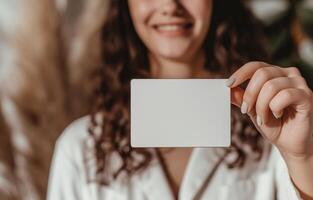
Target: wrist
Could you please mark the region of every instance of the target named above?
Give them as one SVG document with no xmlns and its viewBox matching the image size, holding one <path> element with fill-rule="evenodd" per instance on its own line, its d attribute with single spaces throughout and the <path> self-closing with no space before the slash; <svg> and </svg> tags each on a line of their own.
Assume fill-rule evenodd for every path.
<svg viewBox="0 0 313 200">
<path fill-rule="evenodd" d="M 285 159 L 289 174 L 292 181 L 302 197 L 311 197 L 309 198 L 303 198 L 306 199 L 311 199 L 313 196 L 313 190 L 312 192 L 313 184 L 313 156 L 307 156 L 291 156 L 290 155 L 288 159 Z"/>
<path fill-rule="evenodd" d="M 295 151 L 291 153 L 287 151 L 283 150 L 283 148 L 278 148 L 282 156 L 287 164 L 294 165 L 312 165 L 313 161 L 313 138 L 312 136 L 312 140 L 305 145 L 302 146 L 306 146 L 305 148 L 303 147 L 299 149 L 295 148 L 294 150 Z M 298 152 L 298 153 L 294 153 L 294 152 Z M 302 153 L 299 153 L 300 151 Z"/>
<path fill-rule="evenodd" d="M 286 156 L 289 157 L 285 159 L 286 163 L 289 169 L 290 168 L 297 168 L 295 169 L 302 168 L 311 168 L 313 171 L 313 155 L 309 155 L 307 156 L 300 157 L 294 156 Z"/>
</svg>

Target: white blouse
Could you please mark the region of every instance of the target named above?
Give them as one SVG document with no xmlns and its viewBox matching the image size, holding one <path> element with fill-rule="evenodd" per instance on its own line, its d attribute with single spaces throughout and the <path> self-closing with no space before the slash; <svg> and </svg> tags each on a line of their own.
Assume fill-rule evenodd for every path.
<svg viewBox="0 0 313 200">
<path fill-rule="evenodd" d="M 168 182 L 160 162 L 154 154 L 151 164 L 144 170 L 140 173 L 134 174 L 131 178 L 127 179 L 123 175 L 109 185 L 102 185 L 98 184 L 94 181 L 89 181 L 95 165 L 92 150 L 87 147 L 92 144 L 88 134 L 87 129 L 89 121 L 89 117 L 84 117 L 71 124 L 60 137 L 57 142 L 51 168 L 48 190 L 48 200 L 170 200 L 174 199 Z M 217 148 L 194 148 L 188 162 L 179 192 L 178 197 L 181 200 L 211 199 L 218 200 L 299 200 L 301 199 L 291 180 L 285 163 L 277 149 L 268 145 L 261 160 L 257 161 L 248 158 L 244 167 L 240 169 L 228 169 L 226 163 L 222 162 L 221 149 Z M 115 168 L 119 166 L 120 162 L 116 155 L 112 154 L 110 168 Z M 86 152 L 90 151 L 88 158 L 86 161 Z M 224 159 L 231 159 L 231 155 L 227 155 Z M 155 149 L 149 149 L 153 153 Z"/>
</svg>

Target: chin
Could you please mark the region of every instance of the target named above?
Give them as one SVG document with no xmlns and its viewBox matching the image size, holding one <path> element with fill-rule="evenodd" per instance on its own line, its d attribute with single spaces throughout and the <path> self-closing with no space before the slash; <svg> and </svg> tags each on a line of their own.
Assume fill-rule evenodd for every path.
<svg viewBox="0 0 313 200">
<path fill-rule="evenodd" d="M 177 47 L 173 48 L 165 47 L 164 48 L 160 48 L 159 51 L 155 52 L 155 53 L 161 57 L 172 60 L 178 61 L 182 61 L 188 59 L 192 53 L 192 52 L 189 48 L 181 47 Z"/>
</svg>

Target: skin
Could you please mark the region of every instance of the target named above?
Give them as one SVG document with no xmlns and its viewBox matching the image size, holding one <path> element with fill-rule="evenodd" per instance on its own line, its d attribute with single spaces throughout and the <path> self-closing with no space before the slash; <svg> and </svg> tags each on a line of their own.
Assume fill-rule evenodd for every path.
<svg viewBox="0 0 313 200">
<path fill-rule="evenodd" d="M 297 68 L 284 68 L 261 62 L 249 62 L 238 69 L 229 79 L 226 84 L 231 87 L 232 103 L 241 108 L 243 114 L 247 113 L 263 137 L 268 140 L 279 149 L 287 165 L 291 179 L 304 200 L 313 200 L 313 95 Z M 209 30 L 212 8 L 213 4 L 211 0 L 183 0 L 179 1 L 171 0 L 128 0 L 131 15 L 136 31 L 149 50 L 150 68 L 154 77 L 161 78 L 192 78 L 197 77 L 210 78 L 211 74 L 203 69 L 205 58 L 202 43 Z M 174 183 L 173 192 L 177 194 L 192 148 L 179 148 L 167 153 L 167 149 L 160 149 Z M 180 27 L 190 27 L 184 28 L 164 29 L 164 24 L 178 25 L 184 24 Z M 238 85 L 249 80 L 246 90 L 241 89 Z"/>
<path fill-rule="evenodd" d="M 286 163 L 292 180 L 304 199 L 313 199 L 313 101 L 313 96 L 312 92 L 307 85 L 305 80 L 301 75 L 298 69 L 294 67 L 284 68 L 261 62 L 251 62 L 246 64 L 239 69 L 228 79 L 235 82 L 230 86 L 232 89 L 232 103 L 238 106 L 242 106 L 244 101 L 248 107 L 247 113 L 264 138 L 268 140 L 278 148 Z M 247 80 L 250 80 L 245 91 L 238 86 Z"/>
<path fill-rule="evenodd" d="M 136 31 L 149 50 L 150 68 L 153 76 L 157 78 L 190 78 L 197 77 L 208 78 L 213 75 L 204 70 L 205 54 L 202 45 L 209 29 L 211 18 L 212 4 L 211 0 L 192 0 L 194 1 L 186 0 L 177 1 L 169 0 L 128 0 L 131 17 Z M 172 187 L 174 195 L 178 194 L 179 187 L 181 183 L 183 176 L 192 148 L 178 148 L 168 154 L 168 149 L 160 149 L 161 154 L 162 153 L 170 175 L 174 185 Z M 157 26 L 167 24 L 187 24 L 192 23 L 192 27 L 186 30 L 182 29 L 174 31 L 166 31 L 157 29 Z"/>
<path fill-rule="evenodd" d="M 134 26 L 139 36 L 149 50 L 149 55 L 152 73 L 155 77 L 162 78 L 186 78 L 201 72 L 205 61 L 205 55 L 202 46 L 204 40 L 207 34 L 210 24 L 212 3 L 211 0 L 194 0 L 191 4 L 190 0 L 180 0 L 182 1 L 166 0 L 153 1 L 147 0 L 129 0 L 129 7 Z M 179 28 L 173 31 L 167 31 L 161 28 L 167 27 L 163 25 L 180 25 L 190 27 L 188 28 Z"/>
</svg>

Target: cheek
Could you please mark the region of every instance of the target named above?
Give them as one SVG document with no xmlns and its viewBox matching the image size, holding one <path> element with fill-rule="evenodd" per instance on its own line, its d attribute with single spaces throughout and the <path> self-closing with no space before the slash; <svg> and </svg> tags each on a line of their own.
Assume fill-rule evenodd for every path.
<svg viewBox="0 0 313 200">
<path fill-rule="evenodd" d="M 133 23 L 136 29 L 136 31 L 140 33 L 147 22 L 153 11 L 153 5 L 146 0 L 129 0 L 129 8 L 132 20 Z"/>
<path fill-rule="evenodd" d="M 212 5 L 212 0 L 194 0 L 192 1 L 188 0 L 184 0 L 184 1 L 186 8 L 198 24 L 197 25 L 202 27 L 200 28 L 204 31 L 208 29 L 210 24 L 212 12 L 212 8 L 213 4 Z"/>
<path fill-rule="evenodd" d="M 188 0 L 184 0 L 184 1 L 188 7 L 189 10 L 194 14 L 200 16 L 209 16 L 211 15 L 212 7 L 212 0 L 194 0 L 192 1 Z"/>
</svg>

